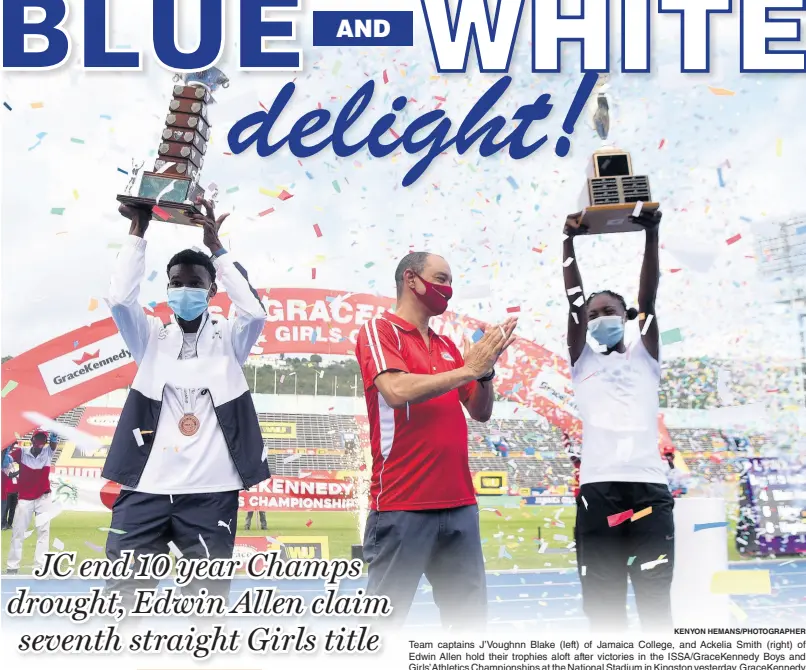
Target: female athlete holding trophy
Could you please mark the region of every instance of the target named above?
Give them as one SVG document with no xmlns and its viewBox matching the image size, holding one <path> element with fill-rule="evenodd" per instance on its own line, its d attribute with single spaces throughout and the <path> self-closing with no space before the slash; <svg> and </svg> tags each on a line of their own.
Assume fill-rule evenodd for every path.
<svg viewBox="0 0 806 670">
<path fill-rule="evenodd" d="M 628 221 L 645 229 L 645 245 L 638 300 L 640 314 L 618 294 L 604 289 L 585 298 L 574 250 L 575 237 L 588 231 L 583 213 L 569 215 L 565 227 L 563 280 L 569 301 L 568 340 L 572 382 L 583 428 L 580 485 L 576 524 L 577 549 L 584 610 L 595 633 L 626 628 L 627 581 L 632 580 L 639 616 L 645 630 L 662 631 L 671 629 L 670 593 L 674 556 L 673 500 L 668 489 L 664 463 L 658 449 L 658 393 L 661 375 L 659 333 L 655 311 L 655 300 L 659 281 L 658 232 L 661 212 L 643 210 Z M 639 317 L 640 337 L 628 346 L 624 338 L 626 322 Z"/>
</svg>

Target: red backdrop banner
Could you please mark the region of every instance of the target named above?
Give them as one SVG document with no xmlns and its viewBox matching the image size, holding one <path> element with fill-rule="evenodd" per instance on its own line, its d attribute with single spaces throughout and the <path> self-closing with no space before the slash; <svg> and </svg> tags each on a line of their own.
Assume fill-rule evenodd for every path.
<svg viewBox="0 0 806 670">
<path fill-rule="evenodd" d="M 113 390 L 130 385 L 137 369 L 111 318 L 60 336 L 14 358 L 2 365 L 2 386 L 6 394 L 2 404 L 2 445 L 8 445 L 15 437 L 15 433 L 23 434 L 35 427 L 22 416 L 23 412 L 32 411 L 55 417 Z M 331 354 L 352 355 L 359 330 L 369 319 L 394 306 L 391 298 L 320 289 L 281 288 L 257 290 L 267 310 L 268 321 L 253 354 Z M 497 363 L 497 390 L 511 400 L 531 407 L 561 429 L 576 432 L 580 429 L 574 408 L 567 362 L 534 342 L 519 337 Z M 489 325 L 476 319 L 447 313 L 431 322 L 435 330 L 461 346 L 461 339 Z M 212 302 L 212 310 L 228 317 L 233 307 L 226 294 L 218 294 Z M 163 302 L 147 312 L 168 322 L 172 313 Z M 668 440 L 668 433 L 662 428 L 662 440 Z"/>
</svg>

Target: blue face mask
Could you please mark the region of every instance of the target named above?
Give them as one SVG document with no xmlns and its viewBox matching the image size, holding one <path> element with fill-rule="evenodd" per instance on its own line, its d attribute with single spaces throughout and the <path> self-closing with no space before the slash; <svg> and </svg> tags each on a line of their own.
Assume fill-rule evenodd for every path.
<svg viewBox="0 0 806 670">
<path fill-rule="evenodd" d="M 615 346 L 623 339 L 624 333 L 624 323 L 621 316 L 606 316 L 600 317 L 588 322 L 588 329 L 592 337 L 600 344 L 609 348 Z"/>
<path fill-rule="evenodd" d="M 186 321 L 192 321 L 201 315 L 208 308 L 209 290 L 201 288 L 191 288 L 184 287 L 180 288 L 168 288 L 168 304 L 176 316 Z"/>
</svg>

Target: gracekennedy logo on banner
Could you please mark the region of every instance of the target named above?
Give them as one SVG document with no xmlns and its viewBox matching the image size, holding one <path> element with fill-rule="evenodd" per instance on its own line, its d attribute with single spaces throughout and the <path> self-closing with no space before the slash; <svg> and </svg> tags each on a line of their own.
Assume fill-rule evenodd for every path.
<svg viewBox="0 0 806 670">
<path fill-rule="evenodd" d="M 88 381 L 132 362 L 132 357 L 120 335 L 116 334 L 98 341 L 89 346 L 84 350 L 79 349 L 46 362 L 41 363 L 38 367 L 49 394 L 53 395 Z"/>
</svg>

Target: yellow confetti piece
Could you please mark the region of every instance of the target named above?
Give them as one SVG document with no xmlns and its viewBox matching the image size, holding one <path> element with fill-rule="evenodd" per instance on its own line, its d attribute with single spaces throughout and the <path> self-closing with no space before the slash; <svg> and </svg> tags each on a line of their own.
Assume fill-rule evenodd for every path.
<svg viewBox="0 0 806 670">
<path fill-rule="evenodd" d="M 259 187 L 259 192 L 264 195 L 266 195 L 270 197 L 277 197 L 280 195 L 281 191 L 273 191 L 261 187 L 260 189 Z"/>
<path fill-rule="evenodd" d="M 782 157 L 783 151 L 783 141 L 780 137 L 776 141 L 776 154 L 778 158 Z"/>
<path fill-rule="evenodd" d="M 42 108 L 44 105 L 44 103 L 42 102 L 32 102 L 31 104 L 31 108 L 36 109 Z"/>
<path fill-rule="evenodd" d="M 79 199 L 79 195 L 78 191 L 74 189 L 72 193 L 73 193 L 73 195 L 74 199 L 78 200 Z"/>
<path fill-rule="evenodd" d="M 95 298 L 91 298 L 89 302 L 88 309 L 88 311 L 93 311 L 98 308 L 99 304 L 97 299 Z"/>
<path fill-rule="evenodd" d="M 740 608 L 733 600 L 729 601 L 729 606 L 732 613 L 739 623 L 744 622 L 748 617 L 748 616 L 741 607 Z"/>
<path fill-rule="evenodd" d="M 715 87 L 710 87 L 709 85 L 709 89 L 714 95 L 721 96 L 734 96 L 735 92 L 728 89 L 721 88 Z"/>
<path fill-rule="evenodd" d="M 770 570 L 728 570 L 714 573 L 711 582 L 711 593 L 723 595 L 769 595 L 771 591 Z"/>
<path fill-rule="evenodd" d="M 648 507 L 635 513 L 631 518 L 631 522 L 634 522 L 639 519 L 647 516 L 652 513 L 652 507 Z"/>
</svg>

